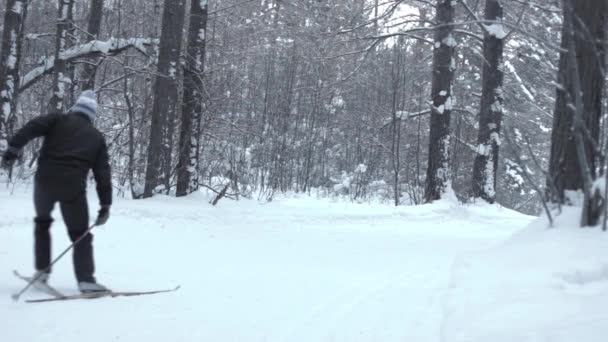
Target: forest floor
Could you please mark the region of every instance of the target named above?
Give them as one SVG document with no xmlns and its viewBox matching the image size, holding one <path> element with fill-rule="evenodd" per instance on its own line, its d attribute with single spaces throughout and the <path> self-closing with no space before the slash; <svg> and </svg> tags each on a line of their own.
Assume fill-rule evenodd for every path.
<svg viewBox="0 0 608 342">
<path fill-rule="evenodd" d="M 31 189 L 20 187 L 11 195 L 6 188 L 0 189 L 0 330 L 3 341 L 85 341 L 89 342 L 130 341 L 282 341 L 286 342 L 355 341 L 494 341 L 604 341 L 608 333 L 608 236 L 595 229 L 581 230 L 566 227 L 575 224 L 574 215 L 565 215 L 562 229 L 548 229 L 544 219 L 534 219 L 497 206 L 457 204 L 453 199 L 416 207 L 394 207 L 378 204 L 358 204 L 306 197 L 280 197 L 269 203 L 223 200 L 213 208 L 202 193 L 179 199 L 160 196 L 149 200 L 116 200 L 108 225 L 94 230 L 98 281 L 113 289 L 126 291 L 160 289 L 183 285 L 178 292 L 148 296 L 34 304 L 11 301 L 10 296 L 25 284 L 11 275 L 13 268 L 25 273 L 32 272 L 32 218 Z M 58 263 L 49 282 L 66 295 L 77 292 L 69 256 Z M 56 222 L 52 230 L 56 255 L 70 243 L 56 209 Z M 25 299 L 46 297 L 33 289 L 24 295 Z M 90 193 L 92 213 L 97 209 L 95 197 Z"/>
</svg>

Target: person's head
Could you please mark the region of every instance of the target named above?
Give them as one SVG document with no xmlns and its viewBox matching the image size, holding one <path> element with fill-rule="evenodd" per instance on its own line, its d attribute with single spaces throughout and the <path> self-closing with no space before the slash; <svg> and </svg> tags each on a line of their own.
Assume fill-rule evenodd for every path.
<svg viewBox="0 0 608 342">
<path fill-rule="evenodd" d="M 85 114 L 93 123 L 96 119 L 97 113 L 97 104 L 96 95 L 93 90 L 86 90 L 81 93 L 76 102 L 70 109 L 70 112 L 77 112 Z"/>
</svg>

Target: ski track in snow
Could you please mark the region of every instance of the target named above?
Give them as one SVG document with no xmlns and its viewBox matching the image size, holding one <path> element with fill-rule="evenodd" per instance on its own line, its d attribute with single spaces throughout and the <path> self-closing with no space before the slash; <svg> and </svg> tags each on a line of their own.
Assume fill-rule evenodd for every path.
<svg viewBox="0 0 608 342">
<path fill-rule="evenodd" d="M 396 208 L 386 205 L 353 204 L 306 198 L 282 198 L 266 204 L 245 200 L 238 202 L 223 200 L 216 208 L 209 205 L 202 194 L 183 199 L 158 198 L 141 201 L 118 200 L 112 210 L 109 224 L 94 231 L 98 281 L 114 289 L 127 291 L 163 289 L 182 284 L 182 289 L 175 293 L 131 298 L 112 298 L 39 304 L 13 303 L 9 297 L 25 284 L 11 275 L 13 268 L 27 274 L 32 270 L 32 209 L 30 190 L 20 188 L 12 197 L 2 188 L 0 195 L 0 328 L 4 341 L 81 341 L 86 333 L 86 341 L 350 341 L 449 341 L 442 328 L 447 317 L 445 302 L 456 258 L 461 254 L 484 249 L 502 242 L 531 219 L 502 208 L 486 206 L 461 207 L 450 201 L 425 206 Z M 75 293 L 70 257 L 65 257 L 53 271 L 50 284 L 66 294 Z M 53 250 L 55 256 L 68 245 L 67 234 L 56 209 L 53 230 Z M 41 298 L 45 295 L 30 290 L 23 298 Z M 91 213 L 97 211 L 96 200 L 90 195 Z"/>
</svg>

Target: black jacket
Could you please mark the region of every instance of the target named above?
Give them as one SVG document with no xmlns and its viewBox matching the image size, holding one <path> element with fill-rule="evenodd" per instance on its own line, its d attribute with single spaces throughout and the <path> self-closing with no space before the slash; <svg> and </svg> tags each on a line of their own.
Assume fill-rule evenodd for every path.
<svg viewBox="0 0 608 342">
<path fill-rule="evenodd" d="M 57 188 L 66 196 L 74 196 L 85 191 L 88 172 L 92 169 L 97 185 L 97 191 L 101 205 L 110 205 L 112 201 L 112 195 L 111 172 L 107 147 L 103 136 L 93 125 L 87 116 L 81 113 L 70 113 L 66 114 L 51 114 L 38 117 L 30 121 L 13 136 L 9 143 L 10 147 L 19 150 L 31 140 L 38 137 L 45 137 L 38 160 L 38 169 L 36 173 L 36 182 Z"/>
</svg>

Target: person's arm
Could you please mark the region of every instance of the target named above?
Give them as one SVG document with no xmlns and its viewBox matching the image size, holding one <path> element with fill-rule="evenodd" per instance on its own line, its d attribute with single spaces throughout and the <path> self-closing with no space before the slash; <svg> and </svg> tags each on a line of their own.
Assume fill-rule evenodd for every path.
<svg viewBox="0 0 608 342">
<path fill-rule="evenodd" d="M 109 160 L 108 150 L 104 139 L 102 145 L 99 151 L 93 168 L 93 172 L 96 183 L 96 188 L 101 207 L 109 207 L 112 203 L 112 190 L 111 169 Z"/>
<path fill-rule="evenodd" d="M 19 154 L 19 152 L 27 143 L 36 138 L 46 136 L 55 124 L 61 115 L 56 113 L 52 114 L 44 115 L 31 120 L 19 130 L 14 135 L 10 140 L 8 150 L 9 151 L 15 154 Z"/>
<path fill-rule="evenodd" d="M 22 148 L 30 141 L 38 137 L 46 136 L 58 120 L 61 114 L 50 114 L 46 115 L 40 116 L 30 121 L 23 127 L 9 140 L 7 150 L 3 153 L 1 162 L 0 163 L 0 167 L 10 169 L 15 162 L 19 157 Z"/>
</svg>

